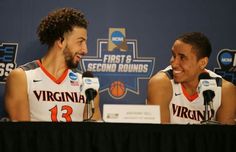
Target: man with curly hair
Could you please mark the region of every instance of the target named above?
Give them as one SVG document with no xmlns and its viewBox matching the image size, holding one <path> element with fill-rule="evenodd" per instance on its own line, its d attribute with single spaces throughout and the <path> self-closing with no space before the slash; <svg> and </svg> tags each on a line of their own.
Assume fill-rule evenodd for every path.
<svg viewBox="0 0 236 152">
<path fill-rule="evenodd" d="M 50 13 L 44 18 L 42 20 L 38 27 L 37 32 L 40 42 L 48 46 L 48 51 L 41 59 L 30 62 L 18 67 L 11 72 L 7 78 L 5 94 L 5 100 L 6 110 L 9 115 L 9 118 L 13 121 L 44 121 L 61 122 L 82 121 L 87 117 L 86 104 L 86 96 L 81 92 L 82 78 L 82 74 L 75 70 L 77 67 L 81 59 L 87 52 L 87 29 L 88 23 L 83 13 L 77 9 L 69 8 L 61 8 Z M 101 116 L 99 108 L 99 94 L 94 98 L 95 104 L 95 112 L 91 119 L 95 120 L 100 120 Z"/>
</svg>

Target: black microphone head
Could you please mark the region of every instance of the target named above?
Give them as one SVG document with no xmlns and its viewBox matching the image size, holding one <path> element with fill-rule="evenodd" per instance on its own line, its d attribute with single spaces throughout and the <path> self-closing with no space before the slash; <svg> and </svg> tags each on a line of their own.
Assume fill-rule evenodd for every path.
<svg viewBox="0 0 236 152">
<path fill-rule="evenodd" d="M 96 96 L 97 95 L 97 91 L 95 89 L 91 88 L 89 90 L 88 88 L 85 92 L 88 102 L 89 101 L 93 100 Z"/>
<path fill-rule="evenodd" d="M 212 100 L 215 96 L 215 92 L 212 90 L 207 90 L 203 91 L 203 96 L 204 98 L 207 102 L 212 101 Z"/>
<path fill-rule="evenodd" d="M 200 74 L 198 78 L 200 79 L 198 80 L 205 79 L 211 79 L 210 75 L 208 74 L 210 73 L 204 72 Z"/>
<path fill-rule="evenodd" d="M 93 78 L 94 77 L 92 72 L 90 71 L 85 71 L 82 75 L 82 77 L 86 77 Z"/>
</svg>

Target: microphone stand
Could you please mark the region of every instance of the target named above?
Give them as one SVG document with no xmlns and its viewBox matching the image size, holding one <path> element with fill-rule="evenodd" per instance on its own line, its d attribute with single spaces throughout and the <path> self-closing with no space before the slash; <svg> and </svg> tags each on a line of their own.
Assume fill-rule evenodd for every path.
<svg viewBox="0 0 236 152">
<path fill-rule="evenodd" d="M 208 105 L 206 101 L 204 100 L 205 111 L 204 112 L 204 120 L 200 123 L 206 123 L 208 120 L 209 116 L 207 115 L 209 114 L 208 111 L 209 113 L 208 109 Z"/>
<path fill-rule="evenodd" d="M 94 109 L 92 109 L 91 105 L 91 101 L 87 100 L 86 102 L 87 108 L 87 119 L 83 120 L 86 122 L 93 122 L 96 121 L 90 118 L 92 118 L 94 113 Z"/>
<path fill-rule="evenodd" d="M 91 119 L 90 118 L 90 112 L 91 114 L 90 108 L 90 104 L 88 100 L 87 103 L 87 120 Z"/>
<path fill-rule="evenodd" d="M 204 99 L 204 104 L 205 108 L 204 115 L 204 120 L 200 122 L 202 123 L 200 124 L 208 125 L 209 124 L 213 125 L 213 124 L 217 125 L 215 124 L 221 124 L 219 122 L 211 120 L 211 119 L 214 115 L 214 110 L 211 110 L 211 117 L 209 117 L 209 112 L 208 108 L 209 104 L 209 101 L 205 99 L 205 96 Z"/>
</svg>

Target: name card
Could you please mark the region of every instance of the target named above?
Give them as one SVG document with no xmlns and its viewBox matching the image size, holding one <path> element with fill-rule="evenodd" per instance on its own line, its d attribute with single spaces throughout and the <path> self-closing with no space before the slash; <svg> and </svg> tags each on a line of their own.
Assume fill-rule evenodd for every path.
<svg viewBox="0 0 236 152">
<path fill-rule="evenodd" d="M 160 107 L 157 105 L 137 105 L 119 104 L 104 104 L 103 107 L 103 119 L 105 122 L 120 123 L 144 123 L 159 124 L 160 122 Z"/>
</svg>

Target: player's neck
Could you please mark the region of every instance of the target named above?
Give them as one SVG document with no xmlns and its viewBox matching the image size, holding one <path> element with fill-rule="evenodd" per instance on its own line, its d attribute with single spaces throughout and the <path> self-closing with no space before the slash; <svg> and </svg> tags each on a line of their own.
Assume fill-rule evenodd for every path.
<svg viewBox="0 0 236 152">
<path fill-rule="evenodd" d="M 198 81 L 193 81 L 191 82 L 187 82 L 181 83 L 182 87 L 184 87 L 186 91 L 189 95 L 192 95 L 196 93 L 198 84 Z"/>
<path fill-rule="evenodd" d="M 66 65 L 65 61 L 63 56 L 57 53 L 53 53 L 49 52 L 41 59 L 41 63 L 46 70 L 52 75 L 56 78 L 60 77 L 68 68 Z"/>
</svg>

